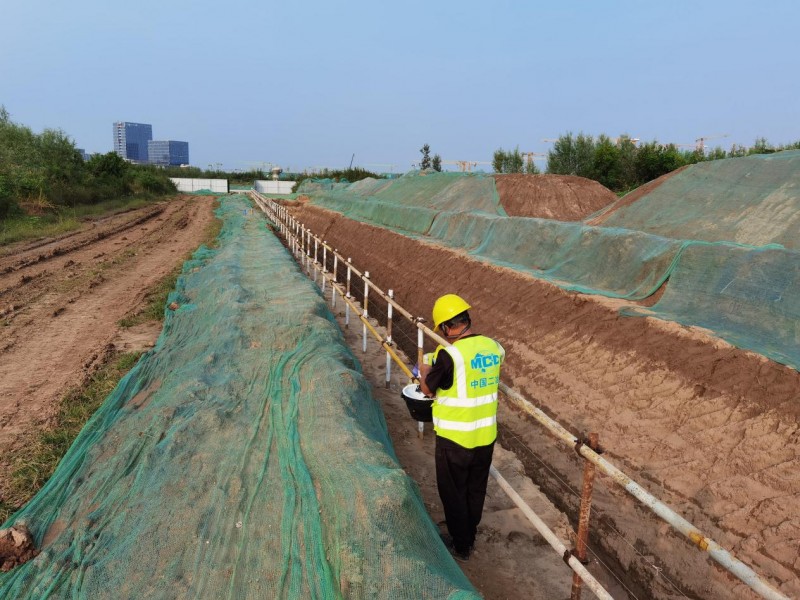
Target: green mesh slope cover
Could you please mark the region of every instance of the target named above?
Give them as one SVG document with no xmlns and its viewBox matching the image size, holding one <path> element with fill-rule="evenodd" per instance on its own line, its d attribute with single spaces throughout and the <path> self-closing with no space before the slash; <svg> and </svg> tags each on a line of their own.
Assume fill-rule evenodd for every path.
<svg viewBox="0 0 800 600">
<path fill-rule="evenodd" d="M 696 325 L 710 329 L 722 338 L 741 348 L 750 349 L 800 371 L 800 253 L 783 249 L 771 248 L 757 249 L 720 243 L 716 244 L 691 244 L 683 251 L 662 299 L 650 309 L 626 310 L 627 314 L 652 315 L 690 325 Z"/>
<path fill-rule="evenodd" d="M 800 250 L 800 150 L 697 164 L 679 173 L 636 202 L 608 214 L 601 227 L 578 223 L 506 216 L 500 211 L 487 210 L 484 203 L 457 199 L 475 180 L 463 177 L 448 185 L 448 177 L 409 175 L 388 184 L 373 180 L 319 197 L 317 201 L 352 218 L 391 228 L 408 235 L 421 234 L 486 261 L 527 272 L 570 290 L 636 300 L 650 296 L 670 277 L 665 296 L 649 311 L 628 310 L 625 314 L 650 314 L 686 324 L 704 326 L 730 342 L 799 369 L 798 348 L 798 253 L 782 249 Z"/>
<path fill-rule="evenodd" d="M 452 247 L 463 249 L 474 256 L 496 264 L 528 272 L 557 284 L 567 289 L 615 297 L 640 299 L 651 295 L 669 275 L 681 250 L 685 243 L 639 232 L 615 228 L 590 227 L 579 223 L 520 217 L 501 217 L 462 213 L 441 213 L 435 220 L 429 235 Z"/>
<path fill-rule="evenodd" d="M 386 180 L 366 179 L 341 188 L 326 188 L 312 182 L 303 191 L 310 195 L 314 203 L 334 211 L 340 212 L 351 219 L 378 225 L 399 231 L 420 234 L 426 234 L 439 214 L 467 212 L 506 216 L 505 211 L 500 204 L 493 177 L 480 174 L 427 172 L 411 172 L 396 179 Z"/>
<path fill-rule="evenodd" d="M 778 243 L 790 249 L 800 249 L 800 151 L 786 151 L 779 153 L 697 163 L 671 177 L 653 191 L 631 204 L 611 213 L 603 221 L 604 225 L 639 230 L 671 238 L 688 240 L 727 241 L 756 246 Z"/>
<path fill-rule="evenodd" d="M 51 598 L 472 598 L 478 596 L 445 550 L 415 488 L 396 461 L 380 409 L 321 297 L 243 197 L 224 197 L 220 215 L 225 219 L 218 250 L 200 249 L 188 263 L 170 300 L 180 303 L 179 310 L 167 311 L 164 329 L 156 345 L 120 383 L 78 437 L 48 483 L 32 501 L 8 522 L 26 522 L 44 548 L 39 557 L 0 577 L 0 598 Z"/>
</svg>

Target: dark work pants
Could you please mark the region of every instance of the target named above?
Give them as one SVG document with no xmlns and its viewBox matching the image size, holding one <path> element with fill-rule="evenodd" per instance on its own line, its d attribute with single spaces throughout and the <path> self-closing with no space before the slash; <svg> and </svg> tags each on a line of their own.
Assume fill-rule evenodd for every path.
<svg viewBox="0 0 800 600">
<path fill-rule="evenodd" d="M 481 520 L 494 444 L 471 449 L 465 448 L 448 439 L 436 436 L 435 459 L 438 490 L 443 506 L 449 532 L 452 537 L 455 549 L 460 552 L 468 552 L 474 544 L 478 524 Z"/>
</svg>

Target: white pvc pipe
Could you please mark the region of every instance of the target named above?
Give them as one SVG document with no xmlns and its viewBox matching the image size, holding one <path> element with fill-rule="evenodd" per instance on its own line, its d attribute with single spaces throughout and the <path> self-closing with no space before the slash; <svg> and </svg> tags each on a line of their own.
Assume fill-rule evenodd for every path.
<svg viewBox="0 0 800 600">
<path fill-rule="evenodd" d="M 333 277 L 333 283 L 336 284 L 338 283 L 337 279 L 338 267 L 338 254 L 334 252 Z M 332 308 L 336 308 L 336 297 L 337 287 L 336 285 L 332 285 Z"/>
<path fill-rule="evenodd" d="M 490 473 L 497 481 L 501 487 L 556 552 L 563 557 L 569 553 L 569 549 L 564 544 L 547 526 L 500 474 L 492 464 L 490 468 Z M 570 567 L 581 579 L 588 588 L 601 600 L 613 600 L 613 598 L 588 571 L 582 563 L 574 556 L 570 554 L 567 563 Z"/>
<path fill-rule="evenodd" d="M 365 271 L 364 276 L 365 280 L 364 291 L 363 312 L 363 316 L 365 320 L 368 318 L 368 300 L 369 286 L 366 280 L 369 278 L 369 273 Z M 362 349 L 365 354 L 367 350 L 367 330 L 366 323 L 362 324 L 363 332 L 363 338 Z"/>
</svg>

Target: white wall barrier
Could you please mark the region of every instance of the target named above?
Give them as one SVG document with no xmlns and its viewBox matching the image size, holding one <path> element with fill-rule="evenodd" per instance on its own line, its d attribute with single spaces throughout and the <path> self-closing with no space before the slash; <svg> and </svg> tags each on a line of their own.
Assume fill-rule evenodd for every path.
<svg viewBox="0 0 800 600">
<path fill-rule="evenodd" d="M 191 178 L 171 178 L 170 179 L 177 187 L 178 191 L 183 192 L 195 192 L 203 190 L 208 190 L 215 193 L 228 193 L 228 179 L 213 179 Z"/>
<path fill-rule="evenodd" d="M 255 183 L 254 188 L 258 193 L 273 194 L 290 194 L 297 182 L 290 181 L 258 180 Z"/>
</svg>

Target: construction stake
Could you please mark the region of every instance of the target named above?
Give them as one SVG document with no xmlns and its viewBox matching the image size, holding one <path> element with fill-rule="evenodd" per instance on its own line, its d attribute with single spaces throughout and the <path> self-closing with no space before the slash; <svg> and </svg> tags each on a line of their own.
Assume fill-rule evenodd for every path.
<svg viewBox="0 0 800 600">
<path fill-rule="evenodd" d="M 387 333 L 386 342 L 390 347 L 392 344 L 392 316 L 393 306 L 391 302 L 387 304 Z M 391 359 L 387 350 L 386 361 L 385 386 L 386 390 L 390 388 L 391 372 Z M 388 297 L 393 300 L 394 294 L 392 289 L 388 289 Z"/>
<path fill-rule="evenodd" d="M 587 564 L 587 548 L 590 514 L 596 466 L 591 462 L 585 459 L 584 465 L 582 490 L 575 552 L 575 556 L 583 565 Z M 573 572 L 573 579 L 570 600 L 581 600 L 582 579 L 577 572 Z M 593 432 L 588 435 L 588 446 L 596 452 L 599 447 L 599 437 L 597 433 Z"/>
</svg>

